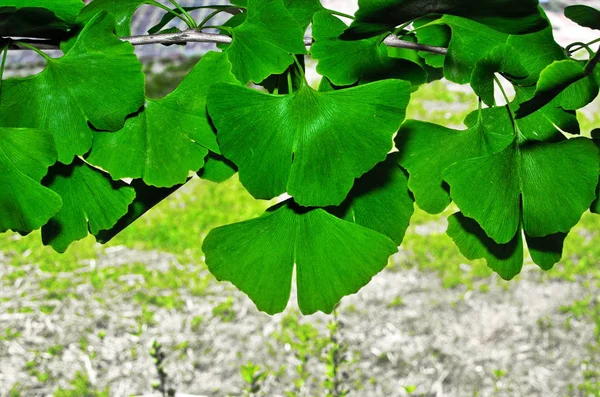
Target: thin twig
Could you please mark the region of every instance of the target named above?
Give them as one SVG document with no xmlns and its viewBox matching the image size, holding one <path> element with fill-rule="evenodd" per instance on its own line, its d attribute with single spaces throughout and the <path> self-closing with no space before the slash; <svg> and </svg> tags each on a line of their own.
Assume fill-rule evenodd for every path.
<svg viewBox="0 0 600 397">
<path fill-rule="evenodd" d="M 208 43 L 230 44 L 233 40 L 230 36 L 200 32 L 194 29 L 190 29 L 185 31 L 176 33 L 167 33 L 126 37 L 120 38 L 124 41 L 130 42 L 133 46 L 155 44 L 171 44 L 201 42 Z M 383 42 L 389 47 L 404 48 L 444 55 L 447 53 L 447 48 L 432 46 L 402 40 L 390 34 Z M 57 43 L 50 41 L 27 39 L 18 39 L 19 42 L 23 42 L 42 50 L 55 50 L 60 48 Z M 18 45 L 13 42 L 9 47 L 10 50 L 25 50 L 28 49 Z M 303 40 L 308 47 L 313 43 L 312 37 L 307 37 Z M 4 38 L 0 38 L 0 43 L 3 39 Z"/>
</svg>

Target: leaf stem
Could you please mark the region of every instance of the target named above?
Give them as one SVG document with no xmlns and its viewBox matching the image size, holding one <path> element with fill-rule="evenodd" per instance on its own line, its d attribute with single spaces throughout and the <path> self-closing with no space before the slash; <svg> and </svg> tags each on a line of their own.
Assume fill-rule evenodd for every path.
<svg viewBox="0 0 600 397">
<path fill-rule="evenodd" d="M 600 47 L 599 49 L 589 61 L 586 65 L 585 69 L 585 73 L 587 76 L 591 75 L 594 71 L 595 68 L 600 60 Z"/>
<path fill-rule="evenodd" d="M 296 65 L 299 71 L 300 75 L 306 84 L 308 84 L 305 74 L 303 66 L 300 63 L 296 55 L 293 55 L 294 62 Z M 290 93 L 292 92 L 290 89 Z"/>
<path fill-rule="evenodd" d="M 52 61 L 52 58 L 51 58 L 45 53 L 41 50 L 34 46 L 26 43 L 25 42 L 17 41 L 16 44 L 20 46 L 31 50 L 35 52 L 39 55 L 43 57 L 46 61 Z"/>
<path fill-rule="evenodd" d="M 351 15 L 345 13 L 330 9 L 326 9 L 324 10 L 328 12 L 332 15 L 335 15 L 343 17 L 348 19 L 355 20 L 355 17 Z"/>
<path fill-rule="evenodd" d="M 289 69 L 286 73 L 287 77 L 288 90 L 288 94 L 292 94 L 293 92 L 292 72 L 291 70 L 290 70 Z"/>
<path fill-rule="evenodd" d="M 222 9 L 220 9 L 211 13 L 200 22 L 196 27 L 198 29 L 202 29 L 213 17 L 226 10 Z"/>
<path fill-rule="evenodd" d="M 0 66 L 0 99 L 1 101 L 1 96 L 3 79 L 3 75 L 7 58 L 8 49 L 8 45 L 5 45 L 2 50 L 2 60 Z"/>
<path fill-rule="evenodd" d="M 184 15 L 190 24 L 190 28 L 195 28 L 197 27 L 196 23 L 189 13 L 183 8 L 179 5 L 177 1 L 173 0 L 169 0 L 169 2 L 175 6 L 181 13 L 183 15 Z"/>
<path fill-rule="evenodd" d="M 184 16 L 178 13 L 166 6 L 153 0 L 149 0 L 149 4 L 153 6 L 157 7 L 172 15 L 181 20 L 191 29 L 194 28 L 195 24 L 191 24 L 189 20 Z"/>
<path fill-rule="evenodd" d="M 589 45 L 590 46 L 596 43 L 600 42 L 600 38 L 598 38 L 586 43 L 576 42 L 569 45 L 564 49 L 569 53 L 569 55 L 574 53 L 582 49 L 587 49 L 589 53 L 590 51 Z M 574 48 L 571 48 L 576 46 L 580 46 L 578 48 L 572 49 Z"/>
<path fill-rule="evenodd" d="M 396 36 L 397 36 L 408 26 L 412 24 L 412 20 L 401 25 L 394 30 L 393 34 Z"/>
</svg>

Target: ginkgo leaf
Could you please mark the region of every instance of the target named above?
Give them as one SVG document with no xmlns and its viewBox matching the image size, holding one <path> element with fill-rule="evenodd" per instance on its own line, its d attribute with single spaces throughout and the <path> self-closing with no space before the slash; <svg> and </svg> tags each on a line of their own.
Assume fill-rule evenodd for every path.
<svg viewBox="0 0 600 397">
<path fill-rule="evenodd" d="M 315 13 L 312 30 L 315 41 L 311 48 L 311 55 L 318 60 L 317 73 L 327 77 L 333 84 L 342 86 L 351 85 L 359 81 L 363 83 L 391 78 L 396 78 L 409 81 L 416 86 L 424 83 L 427 79 L 427 73 L 417 64 L 404 59 L 388 57 L 387 48 L 382 42 L 386 35 L 355 41 L 346 41 L 338 38 L 347 27 L 342 21 L 325 11 Z"/>
<path fill-rule="evenodd" d="M 392 31 L 394 27 L 430 14 L 446 14 L 464 17 L 486 25 L 496 30 L 511 34 L 519 34 L 537 31 L 548 25 L 547 21 L 539 13 L 537 0 L 497 0 L 491 1 L 469 0 L 424 1 L 419 0 L 359 0 L 359 10 L 355 13 L 356 18 L 344 35 L 344 39 L 355 39 L 373 36 Z"/>
<path fill-rule="evenodd" d="M 398 245 L 402 242 L 414 210 L 414 201 L 408 187 L 408 175 L 398 164 L 398 153 L 391 153 L 386 160 L 378 164 L 370 171 L 357 180 L 347 198 L 340 206 L 327 208 L 328 211 L 342 219 L 352 222 L 376 231 L 387 236 Z"/>
<path fill-rule="evenodd" d="M 213 229 L 206 238 L 202 246 L 208 268 L 217 279 L 229 281 L 249 296 L 260 310 L 273 314 L 283 311 L 287 305 L 290 295 L 293 271 L 295 264 L 299 307 L 303 314 L 311 314 L 319 310 L 329 314 L 342 297 L 356 292 L 386 266 L 388 257 L 397 251 L 396 245 L 386 236 L 356 224 L 344 221 L 321 209 L 302 209 L 289 200 L 273 208 L 259 218 Z"/>
<path fill-rule="evenodd" d="M 43 181 L 44 185 L 58 194 L 62 198 L 63 206 L 42 229 L 42 238 L 44 245 L 51 245 L 57 252 L 64 252 L 71 243 L 86 237 L 88 233 L 95 234 L 112 227 L 128 212 L 128 208 L 135 198 L 135 190 L 122 182 L 112 182 L 109 176 L 91 167 L 77 158 L 72 164 L 67 166 L 60 163 L 51 168 L 50 172 Z"/>
<path fill-rule="evenodd" d="M 235 76 L 243 83 L 251 82 L 259 83 L 272 74 L 279 74 L 285 71 L 294 61 L 293 54 L 304 54 L 306 51 L 304 43 L 304 31 L 286 8 L 281 0 L 248 0 L 247 15 L 241 25 L 231 28 L 227 28 L 225 32 L 231 32 L 232 38 L 232 43 L 228 45 L 224 51 L 227 55 L 233 66 L 232 70 Z"/>
<path fill-rule="evenodd" d="M 451 81 L 461 84 L 465 84 L 470 82 L 475 65 L 484 58 L 498 46 L 507 45 L 517 48 L 525 48 L 529 50 L 511 54 L 524 68 L 527 73 L 527 77 L 513 79 L 522 85 L 530 85 L 535 83 L 543 69 L 549 64 L 556 60 L 565 59 L 564 51 L 553 39 L 551 27 L 530 34 L 512 35 L 495 30 L 483 24 L 473 20 L 450 15 L 446 15 L 431 24 L 443 24 L 451 27 L 452 35 L 444 65 L 444 76 Z"/>
<path fill-rule="evenodd" d="M 150 185 L 160 187 L 168 187 L 185 182 L 190 171 L 197 172 L 204 164 L 204 159 L 210 150 L 219 154 L 219 146 L 206 109 L 206 95 L 211 84 L 222 82 L 237 83 L 236 79 L 231 72 L 231 64 L 222 53 L 208 52 L 202 58 L 173 92 L 159 100 L 147 99 L 145 109 L 128 119 L 123 129 L 114 133 L 100 132 L 95 133 L 92 149 L 87 159 L 92 164 L 96 165 L 109 172 L 114 179 L 129 178 L 140 178 Z"/>
<path fill-rule="evenodd" d="M 565 8 L 564 12 L 565 16 L 574 22 L 581 26 L 597 30 L 600 30 L 600 11 L 592 7 L 584 5 L 573 5 Z"/>
<path fill-rule="evenodd" d="M 83 7 L 83 3 L 79 0 L 0 0 L 0 36 L 53 38 L 62 36 L 72 28 L 75 23 L 76 18 L 80 11 Z"/>
<path fill-rule="evenodd" d="M 135 198 L 129 206 L 127 213 L 119 219 L 115 225 L 108 229 L 99 231 L 94 234 L 97 241 L 103 244 L 108 242 L 128 227 L 147 212 L 180 188 L 185 184 L 178 185 L 168 188 L 158 188 L 146 185 L 140 180 L 133 180 L 130 185 L 135 191 Z"/>
<path fill-rule="evenodd" d="M 503 114 L 508 112 L 503 108 L 493 108 L 471 113 L 465 120 L 465 124 L 468 128 L 464 131 L 455 130 L 435 124 L 425 122 L 410 120 L 404 123 L 399 132 L 396 139 L 396 145 L 399 151 L 399 163 L 410 173 L 409 187 L 415 196 L 416 201 L 420 208 L 432 214 L 440 213 L 447 207 L 450 202 L 449 194 L 443 183 L 443 172 L 449 166 L 457 162 L 471 158 L 485 156 L 502 150 L 512 142 L 514 133 L 509 119 Z"/>
<path fill-rule="evenodd" d="M 499 244 L 485 234 L 482 228 L 472 219 L 466 217 L 460 212 L 449 217 L 447 234 L 451 237 L 463 255 L 469 260 L 484 259 L 490 268 L 506 280 L 514 278 L 522 270 L 524 255 L 523 232 L 520 226 L 514 236 L 507 244 Z M 544 270 L 549 270 L 559 261 L 562 255 L 563 244 L 567 234 L 559 233 L 551 236 L 535 238 L 525 235 L 526 243 L 533 261 Z"/>
<path fill-rule="evenodd" d="M 451 197 L 465 215 L 476 220 L 490 238 L 501 244 L 509 242 L 514 236 L 521 222 L 526 233 L 533 237 L 542 237 L 558 233 L 566 233 L 576 224 L 595 198 L 595 190 L 598 182 L 599 160 L 598 150 L 589 138 L 575 138 L 557 143 L 515 142 L 502 151 L 489 156 L 470 159 L 451 165 L 444 173 L 444 179 L 449 184 Z"/>
<path fill-rule="evenodd" d="M 131 23 L 134 14 L 139 7 L 144 4 L 152 4 L 154 0 L 95 0 L 88 4 L 87 4 L 78 17 L 78 22 L 85 24 L 98 14 L 104 11 L 108 12 L 116 21 L 116 34 L 121 37 L 131 36 Z"/>
<path fill-rule="evenodd" d="M 138 110 L 143 103 L 144 93 L 144 78 L 141 65 L 134 53 L 131 44 L 122 42 L 112 34 L 114 22 L 107 14 L 102 13 L 91 20 L 82 31 L 71 49 L 62 58 L 54 59 L 47 58 L 47 66 L 41 73 L 31 77 L 4 80 L 2 88 L 2 101 L 0 101 L 0 125 L 7 127 L 24 127 L 45 129 L 52 133 L 56 146 L 59 161 L 68 165 L 76 155 L 82 155 L 88 151 L 92 142 L 92 131 L 88 122 L 98 129 L 114 131 L 123 127 L 126 116 Z"/>
<path fill-rule="evenodd" d="M 197 173 L 200 178 L 219 183 L 223 182 L 227 180 L 237 173 L 237 169 L 235 165 L 224 157 L 220 155 L 210 152 L 208 156 L 206 157 L 204 167 Z"/>
<path fill-rule="evenodd" d="M 426 18 L 421 18 L 413 24 L 415 28 L 414 34 L 417 38 L 417 43 L 438 47 L 447 48 L 451 39 L 451 31 L 448 26 L 442 25 L 432 25 L 424 26 L 426 22 L 433 22 Z M 428 65 L 435 68 L 442 68 L 445 61 L 445 55 L 421 51 L 417 52 L 421 58 L 423 58 Z M 422 20 L 422 24 L 418 22 Z"/>
<path fill-rule="evenodd" d="M 222 154 L 237 165 L 241 182 L 255 198 L 270 199 L 286 192 L 293 196 L 298 204 L 305 206 L 324 206 L 341 204 L 352 187 L 354 180 L 385 159 L 392 146 L 392 137 L 402 123 L 410 94 L 410 83 L 399 80 L 386 80 L 347 89 L 325 92 L 316 92 L 305 83 L 292 95 L 270 95 L 249 88 L 228 84 L 216 84 L 211 87 L 208 98 L 208 109 L 216 128 Z"/>
<path fill-rule="evenodd" d="M 290 13 L 305 32 L 312 20 L 314 14 L 320 11 L 325 9 L 321 4 L 320 0 L 284 0 L 284 4 Z"/>
<path fill-rule="evenodd" d="M 566 110 L 576 110 L 581 108 L 592 102 L 598 95 L 600 88 L 599 84 L 600 80 L 600 69 L 596 70 L 592 69 L 588 70 L 583 62 L 572 60 L 562 60 L 554 62 L 546 67 L 541 73 L 536 88 L 534 96 L 527 102 L 522 103 L 517 113 L 517 117 L 523 117 L 528 115 L 545 105 L 551 103 Z"/>
<path fill-rule="evenodd" d="M 476 94 L 480 97 L 483 102 L 490 107 L 495 106 L 494 83 L 495 73 L 500 73 L 514 80 L 520 80 L 526 78 L 528 74 L 527 70 L 521 65 L 518 58 L 514 57 L 516 49 L 508 45 L 497 46 L 483 58 L 477 61 L 471 77 L 471 86 Z"/>
<path fill-rule="evenodd" d="M 41 185 L 40 181 L 46 174 L 49 167 L 57 161 L 57 155 L 51 134 L 42 130 L 24 129 L 0 128 L 0 234 L 9 230 L 24 233 L 28 233 L 43 226 L 60 208 L 62 204 L 61 198 L 57 194 Z"/>
</svg>

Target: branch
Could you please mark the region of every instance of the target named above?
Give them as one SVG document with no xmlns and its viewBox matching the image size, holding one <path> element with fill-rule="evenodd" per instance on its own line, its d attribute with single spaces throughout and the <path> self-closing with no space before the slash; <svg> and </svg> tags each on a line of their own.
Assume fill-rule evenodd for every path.
<svg viewBox="0 0 600 397">
<path fill-rule="evenodd" d="M 190 29 L 185 31 L 176 33 L 169 33 L 124 37 L 120 39 L 129 42 L 133 45 L 164 44 L 197 43 L 207 43 L 230 44 L 233 38 L 225 35 L 203 33 L 193 29 Z M 403 48 L 445 55 L 448 49 L 442 47 L 438 47 L 415 43 L 399 39 L 395 35 L 390 35 L 383 42 L 390 47 Z M 43 50 L 54 50 L 59 49 L 58 43 L 52 41 L 29 39 L 18 39 L 20 41 L 36 47 Z M 25 50 L 28 49 L 18 45 L 15 40 L 12 40 L 9 50 Z M 308 47 L 313 43 L 312 37 L 307 37 L 303 40 Z M 0 42 L 4 40 L 4 38 L 0 38 Z"/>
</svg>

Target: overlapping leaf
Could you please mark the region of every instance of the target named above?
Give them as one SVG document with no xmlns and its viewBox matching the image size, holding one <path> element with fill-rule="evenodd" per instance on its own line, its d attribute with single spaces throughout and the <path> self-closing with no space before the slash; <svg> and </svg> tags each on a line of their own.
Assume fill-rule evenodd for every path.
<svg viewBox="0 0 600 397">
<path fill-rule="evenodd" d="M 314 14 L 320 11 L 324 10 L 324 8 L 321 4 L 320 0 L 284 0 L 284 4 L 290 13 L 305 32 L 312 20 Z"/>
<path fill-rule="evenodd" d="M 57 155 L 51 134 L 42 130 L 0 128 L 0 233 L 11 230 L 23 233 L 28 233 L 41 227 L 61 208 L 62 200 L 57 194 L 41 185 L 40 181 L 46 174 L 49 167 L 57 161 Z"/>
<path fill-rule="evenodd" d="M 471 260 L 484 259 L 490 268 L 496 272 L 505 280 L 509 280 L 519 274 L 522 268 L 524 256 L 523 232 L 521 224 L 514 237 L 508 242 L 504 244 L 499 244 L 486 235 L 482 228 L 472 219 L 465 217 L 461 212 L 449 217 L 449 223 L 447 233 L 453 240 L 464 256 Z M 525 234 L 525 238 L 531 256 L 534 262 L 544 270 L 549 270 L 559 261 L 562 255 L 563 244 L 567 234 L 560 233 L 549 236 L 535 238 Z"/>
<path fill-rule="evenodd" d="M 2 101 L 0 101 L 0 125 L 7 127 L 23 127 L 44 129 L 51 132 L 55 140 L 59 162 L 70 163 L 75 156 L 85 154 L 92 144 L 92 131 L 88 122 L 98 129 L 114 131 L 122 128 L 126 116 L 138 110 L 143 103 L 144 93 L 144 78 L 141 65 L 133 52 L 133 47 L 128 43 L 122 42 L 113 35 L 114 21 L 104 13 L 93 18 L 80 34 L 73 46 L 63 58 L 47 60 L 48 66 L 39 74 L 31 77 L 5 80 L 2 87 Z"/>
<path fill-rule="evenodd" d="M 578 24 L 582 26 L 597 30 L 600 30 L 600 11 L 592 7 L 584 5 L 573 5 L 565 8 L 564 12 L 566 17 Z"/>
<path fill-rule="evenodd" d="M 504 108 L 494 108 L 472 113 L 465 119 L 465 124 L 468 128 L 464 131 L 459 131 L 430 123 L 410 120 L 404 123 L 397 136 L 396 143 L 400 153 L 399 162 L 410 173 L 409 187 L 415 196 L 416 201 L 420 208 L 431 213 L 439 213 L 445 209 L 451 201 L 443 182 L 443 172 L 449 166 L 457 162 L 471 158 L 489 155 L 499 151 L 508 146 L 513 141 L 513 130 Z"/>
<path fill-rule="evenodd" d="M 223 155 L 238 165 L 241 182 L 255 198 L 270 199 L 287 191 L 300 205 L 309 206 L 340 205 L 352 187 L 355 178 L 359 177 L 385 158 L 392 146 L 392 136 L 398 129 L 403 120 L 410 93 L 410 83 L 399 80 L 387 80 L 347 89 L 327 92 L 316 92 L 304 83 L 296 93 L 289 95 L 270 95 L 247 88 L 228 84 L 216 84 L 211 88 L 208 98 L 209 112 L 218 132 L 218 138 Z"/>
<path fill-rule="evenodd" d="M 83 3 L 78 0 L 0 0 L 0 36 L 16 36 L 53 38 L 62 36 L 72 28 L 75 22 L 77 16 L 83 7 Z"/>
<path fill-rule="evenodd" d="M 86 237 L 88 233 L 97 234 L 102 230 L 110 229 L 128 212 L 128 208 L 135 198 L 135 190 L 124 183 L 111 181 L 109 176 L 91 167 L 77 158 L 71 165 L 67 166 L 60 164 L 55 165 L 43 182 L 45 186 L 57 193 L 62 198 L 63 206 L 42 229 L 42 238 L 45 245 L 51 245 L 57 252 L 64 252 L 71 243 Z"/>
<path fill-rule="evenodd" d="M 318 60 L 317 71 L 322 75 L 327 77 L 333 84 L 341 86 L 354 84 L 360 80 L 362 83 L 380 80 L 387 78 L 397 78 L 409 81 L 416 86 L 424 83 L 427 78 L 426 72 L 417 64 L 404 59 L 388 57 L 387 48 L 382 42 L 386 35 L 355 41 L 345 41 L 338 38 L 347 27 L 342 21 L 325 11 L 315 13 L 313 25 L 313 36 L 315 40 L 311 48 L 311 55 Z"/>
<path fill-rule="evenodd" d="M 81 12 L 78 18 L 78 21 L 85 24 L 98 14 L 104 11 L 108 12 L 116 21 L 116 34 L 121 37 L 131 36 L 131 23 L 134 14 L 139 7 L 145 4 L 152 4 L 153 0 L 94 0 L 85 7 Z"/>
<path fill-rule="evenodd" d="M 558 233 L 566 233 L 576 224 L 595 198 L 595 191 L 598 180 L 599 162 L 598 150 L 590 139 L 576 138 L 557 143 L 519 143 L 515 142 L 502 151 L 489 156 L 470 159 L 451 165 L 444 173 L 444 180 L 449 184 L 451 197 L 466 216 L 476 220 L 489 237 L 498 243 L 504 244 L 512 241 L 522 221 L 525 233 L 533 237 L 543 237 Z"/>
<path fill-rule="evenodd" d="M 206 157 L 204 167 L 198 172 L 198 176 L 203 179 L 218 183 L 224 182 L 233 176 L 237 171 L 235 164 L 234 164 L 222 156 L 214 153 L 210 152 L 208 156 Z"/>
<path fill-rule="evenodd" d="M 233 42 L 224 50 L 233 66 L 232 71 L 239 80 L 245 83 L 252 81 L 258 84 L 271 74 L 279 74 L 283 72 L 294 62 L 293 54 L 302 54 L 306 52 L 303 38 L 305 32 L 286 8 L 281 0 L 248 0 L 247 15 L 241 25 L 225 30 L 232 33 Z"/>
<path fill-rule="evenodd" d="M 210 52 L 205 55 L 185 78 L 176 90 L 161 100 L 146 99 L 145 109 L 128 119 L 123 129 L 113 133 L 99 132 L 95 133 L 93 147 L 87 159 L 91 163 L 101 167 L 109 172 L 113 178 L 118 179 L 126 177 L 143 179 L 147 184 L 159 187 L 168 187 L 185 182 L 190 171 L 199 171 L 209 150 L 219 154 L 219 149 L 214 131 L 208 117 L 206 106 L 206 95 L 211 84 L 222 82 L 237 83 L 237 79 L 231 73 L 231 64 L 222 53 Z"/>
<path fill-rule="evenodd" d="M 486 25 L 496 30 L 511 34 L 519 34 L 537 31 L 547 26 L 547 21 L 538 13 L 538 0 L 494 0 L 490 1 L 470 0 L 455 0 L 433 1 L 411 0 L 359 0 L 359 9 L 356 14 L 356 19 L 344 35 L 346 39 L 353 39 L 369 37 L 392 31 L 394 27 L 421 17 L 432 14 L 446 14 L 464 17 Z"/>
</svg>

